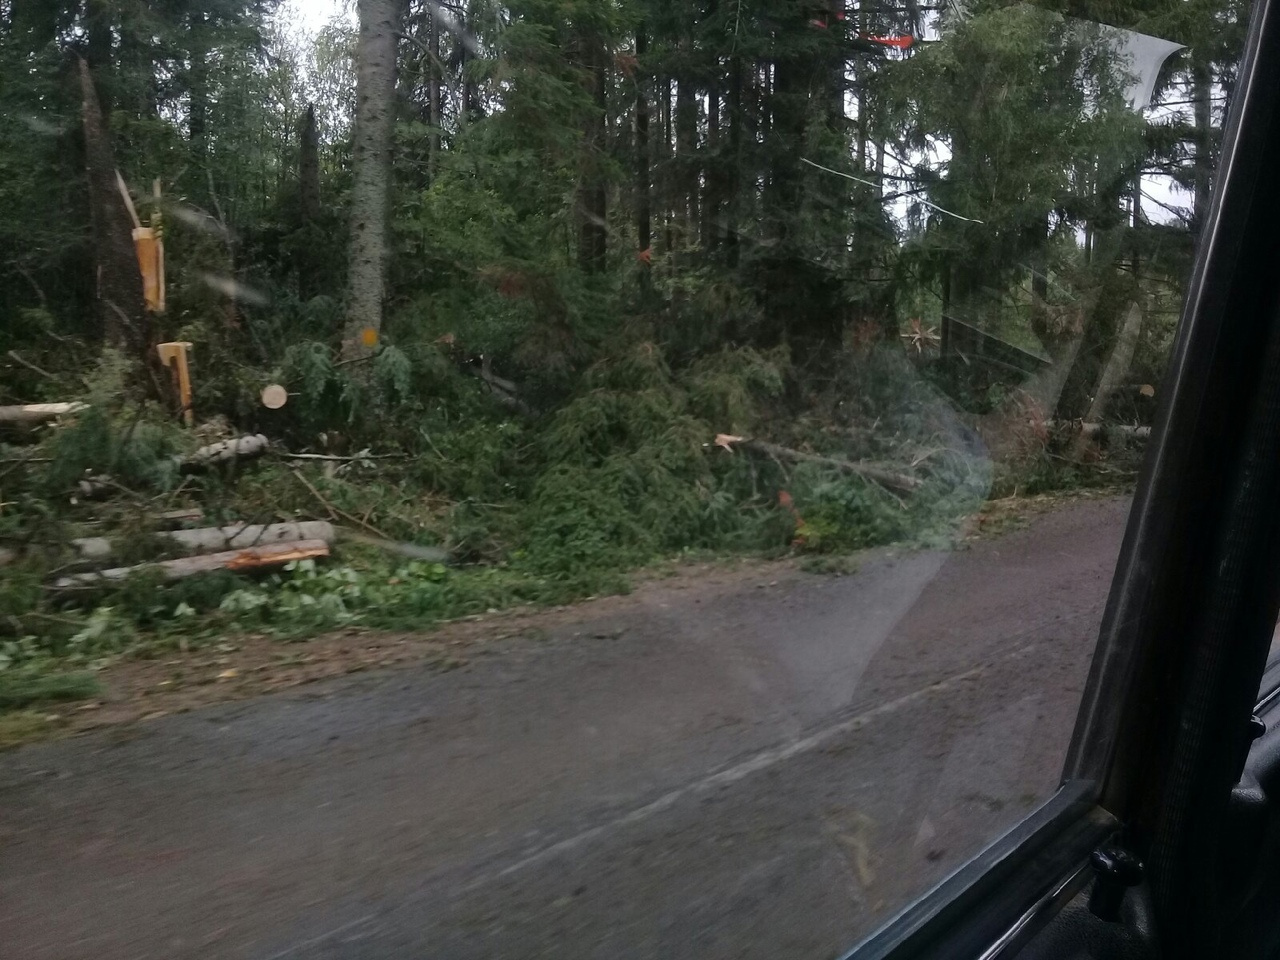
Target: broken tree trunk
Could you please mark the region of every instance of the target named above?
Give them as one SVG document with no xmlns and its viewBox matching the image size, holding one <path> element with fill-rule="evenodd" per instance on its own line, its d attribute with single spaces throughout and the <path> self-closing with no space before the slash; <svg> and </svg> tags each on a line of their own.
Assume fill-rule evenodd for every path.
<svg viewBox="0 0 1280 960">
<path fill-rule="evenodd" d="M 885 466 L 852 461 L 800 451 L 757 439 L 748 439 L 738 443 L 742 448 L 782 460 L 820 464 L 863 477 L 897 493 L 911 493 L 921 485 L 922 480 L 899 472 Z"/>
<path fill-rule="evenodd" d="M 306 521 L 266 525 L 256 524 L 236 524 L 220 527 L 168 531 L 156 535 L 170 542 L 186 553 L 197 554 L 247 548 L 284 542 L 316 540 L 332 543 L 335 537 L 334 527 L 326 521 Z M 83 559 L 90 560 L 104 559 L 116 552 L 114 544 L 105 537 L 77 538 L 71 543 Z"/>
<path fill-rule="evenodd" d="M 1085 427 L 1100 423 L 1112 394 L 1128 374 L 1142 328 L 1143 313 L 1140 304 L 1136 301 L 1131 303 L 1125 315 L 1113 349 L 1099 377 L 1092 401 L 1084 419 Z M 1080 460 L 1087 450 L 1091 434 L 1086 430 L 1082 430 L 1073 443 L 1069 453 L 1070 459 Z"/>
<path fill-rule="evenodd" d="M 124 580 L 135 574 L 155 571 L 167 580 L 176 580 L 221 570 L 244 572 L 269 568 L 300 560 L 329 557 L 329 545 L 322 540 L 300 540 L 128 567 L 114 568 L 88 573 L 76 574 L 60 578 L 53 583 L 53 589 L 66 590 L 90 588 Z"/>
<path fill-rule="evenodd" d="M 87 409 L 87 404 L 73 402 L 32 404 L 13 406 L 0 406 L 0 423 L 38 424 L 46 422 Z"/>
</svg>

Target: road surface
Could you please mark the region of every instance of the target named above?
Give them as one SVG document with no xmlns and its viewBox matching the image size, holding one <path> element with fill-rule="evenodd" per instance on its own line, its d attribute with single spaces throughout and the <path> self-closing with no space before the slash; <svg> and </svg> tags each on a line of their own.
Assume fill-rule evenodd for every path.
<svg viewBox="0 0 1280 960">
<path fill-rule="evenodd" d="M 768 564 L 734 577 L 678 577 L 647 584 L 629 598 L 584 605 L 522 635 L 485 645 L 461 671 L 407 665 L 0 754 L 0 956 L 26 960 L 228 958 L 763 958 L 832 958 L 1029 811 L 1055 788 L 1124 525 L 1125 501 L 1077 502 L 1038 516 L 1026 528 L 952 552 L 878 551 L 854 574 L 835 578 Z"/>
</svg>

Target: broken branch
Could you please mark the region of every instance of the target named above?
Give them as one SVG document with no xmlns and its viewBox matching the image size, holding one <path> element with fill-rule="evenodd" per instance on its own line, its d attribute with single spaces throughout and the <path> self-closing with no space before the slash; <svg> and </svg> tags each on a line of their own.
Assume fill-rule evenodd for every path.
<svg viewBox="0 0 1280 960">
<path fill-rule="evenodd" d="M 383 540 L 391 541 L 389 537 L 366 522 L 336 507 L 329 501 L 297 470 L 289 471 L 303 484 L 312 495 L 329 513 L 332 518 L 340 517 L 362 528 L 374 536 Z"/>
<path fill-rule="evenodd" d="M 14 350 L 9 350 L 6 355 L 15 362 L 27 369 L 49 380 L 57 380 L 55 376 L 37 365 L 23 358 Z"/>
</svg>

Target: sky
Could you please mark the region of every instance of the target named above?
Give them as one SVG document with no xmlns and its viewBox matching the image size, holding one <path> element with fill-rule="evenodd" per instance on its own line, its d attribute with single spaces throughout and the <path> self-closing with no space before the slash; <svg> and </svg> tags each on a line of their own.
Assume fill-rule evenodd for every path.
<svg viewBox="0 0 1280 960">
<path fill-rule="evenodd" d="M 344 0 L 287 0 L 282 6 L 287 20 L 296 20 L 308 33 L 315 33 L 335 16 L 344 12 L 350 17 L 350 5 Z"/>
</svg>

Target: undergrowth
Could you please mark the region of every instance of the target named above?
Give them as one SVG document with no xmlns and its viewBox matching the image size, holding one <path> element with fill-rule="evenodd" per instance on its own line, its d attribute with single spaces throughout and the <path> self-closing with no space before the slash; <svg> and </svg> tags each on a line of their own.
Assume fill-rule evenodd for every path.
<svg viewBox="0 0 1280 960">
<path fill-rule="evenodd" d="M 841 354 L 817 376 L 793 368 L 787 350 L 722 349 L 675 368 L 660 346 L 639 338 L 586 368 L 561 402 L 514 412 L 431 350 L 382 357 L 372 376 L 354 381 L 321 350 L 293 349 L 279 373 L 301 396 L 274 421 L 252 423 L 284 447 L 337 452 L 343 459 L 301 462 L 278 455 L 201 472 L 182 471 L 178 459 L 200 444 L 244 431 L 217 424 L 189 432 L 146 403 L 130 403 L 118 368 L 104 362 L 89 381 L 90 409 L 48 432 L 6 481 L 5 498 L 16 507 L 0 514 L 0 544 L 18 553 L 0 585 L 0 676 L 33 676 L 70 667 L 93 668 L 121 655 L 149 655 L 248 631 L 296 641 L 336 627 L 409 629 L 520 604 L 549 605 L 628 590 L 631 572 L 664 559 L 726 554 L 831 556 L 812 568 L 844 572 L 850 551 L 893 541 L 937 543 L 985 499 L 993 478 L 981 445 L 900 354 L 887 350 Z M 86 591 L 50 590 L 55 575 L 80 568 L 71 537 L 110 534 L 122 562 L 139 563 L 171 556 L 154 518 L 177 507 L 200 507 L 206 524 L 328 518 L 344 529 L 407 546 L 441 548 L 451 564 L 416 560 L 341 538 L 328 562 L 302 561 L 257 578 L 223 572 L 167 583 L 152 572 Z M 828 463 L 778 460 L 715 437 L 753 437 L 843 462 L 884 461 L 915 479 L 908 494 Z M 98 493 L 89 498 L 80 485 L 97 479 Z"/>
</svg>

